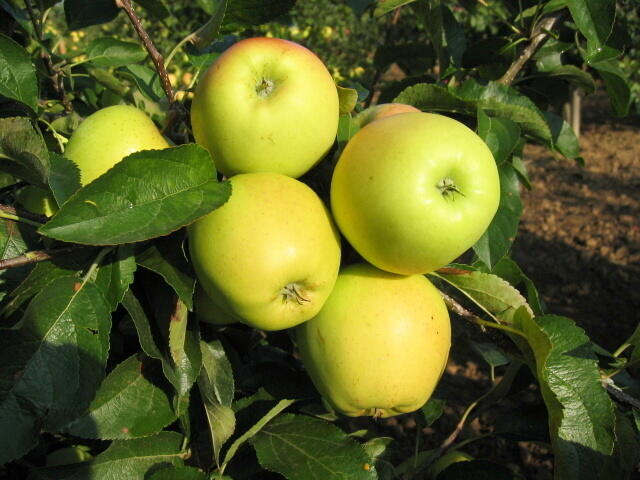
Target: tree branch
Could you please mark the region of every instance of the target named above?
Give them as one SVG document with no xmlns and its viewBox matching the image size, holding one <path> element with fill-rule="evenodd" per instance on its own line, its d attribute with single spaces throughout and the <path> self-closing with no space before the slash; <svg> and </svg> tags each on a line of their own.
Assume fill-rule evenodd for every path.
<svg viewBox="0 0 640 480">
<path fill-rule="evenodd" d="M 18 267 L 33 263 L 49 260 L 53 258 L 73 253 L 80 248 L 88 248 L 84 247 L 72 246 L 74 247 L 69 247 L 54 249 L 35 251 L 28 252 L 21 256 L 0 260 L 0 270 Z"/>
<path fill-rule="evenodd" d="M 544 40 L 549 36 L 549 31 L 559 19 L 563 13 L 557 13 L 557 14 L 546 17 L 537 24 L 533 30 L 530 37 L 530 42 L 519 57 L 514 61 L 502 77 L 497 81 L 505 85 L 511 85 L 520 71 L 532 57 L 541 45 Z"/>
<path fill-rule="evenodd" d="M 156 48 L 149 36 L 143 27 L 129 0 L 115 0 L 116 5 L 125 11 L 138 35 L 142 41 L 153 62 L 161 81 L 162 86 L 169 101 L 173 105 L 175 101 L 173 89 L 165 67 L 163 57 Z"/>
<path fill-rule="evenodd" d="M 16 217 L 21 217 L 31 221 L 27 223 L 37 222 L 39 226 L 44 223 L 48 220 L 46 216 L 37 214 L 21 209 L 17 209 L 12 206 L 0 204 L 0 211 Z"/>
</svg>

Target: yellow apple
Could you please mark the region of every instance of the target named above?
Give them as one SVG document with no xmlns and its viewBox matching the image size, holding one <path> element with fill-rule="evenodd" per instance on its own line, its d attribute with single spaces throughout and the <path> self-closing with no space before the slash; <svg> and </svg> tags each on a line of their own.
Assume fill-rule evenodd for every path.
<svg viewBox="0 0 640 480">
<path fill-rule="evenodd" d="M 318 196 L 306 185 L 292 178 L 276 173 L 250 173 L 231 177 L 232 195 L 227 203 L 190 225 L 188 232 L 191 258 L 199 281 L 211 300 L 232 316 L 253 327 L 265 330 L 278 330 L 294 326 L 311 318 L 319 311 L 331 291 L 337 276 L 340 260 L 339 236 L 328 211 Z"/>
<path fill-rule="evenodd" d="M 369 123 L 350 139 L 336 165 L 331 182 L 331 207 L 338 227 L 354 248 L 370 263 L 386 271 L 401 274 L 424 274 L 450 263 L 474 244 L 489 226 L 498 208 L 500 197 L 500 182 L 496 163 L 490 150 L 480 137 L 462 123 L 442 115 L 418 112 L 395 115 Z"/>
<path fill-rule="evenodd" d="M 372 415 L 385 417 L 413 411 L 421 407 L 431 395 L 445 368 L 451 341 L 450 321 L 445 305 L 437 289 L 423 276 L 401 276 L 385 272 L 367 264 L 358 264 L 347 267 L 340 273 L 332 293 L 317 316 L 296 328 L 296 339 L 303 363 L 317 389 L 336 410 L 348 416 Z"/>
<path fill-rule="evenodd" d="M 125 157 L 140 150 L 162 149 L 170 147 L 167 142 L 151 119 L 143 112 L 132 106 L 114 105 L 100 110 L 87 117 L 72 134 L 66 147 L 64 155 L 75 162 L 80 169 L 81 185 L 86 185 L 104 173 Z"/>
<path fill-rule="evenodd" d="M 227 176 L 249 172 L 272 172 L 281 173 L 295 178 L 305 173 L 323 157 L 333 144 L 337 131 L 339 112 L 337 89 L 331 76 L 324 64 L 308 49 L 293 42 L 274 38 L 252 38 L 238 42 L 219 57 L 198 83 L 192 104 L 191 119 L 196 142 L 204 146 L 211 152 L 218 170 Z"/>
<path fill-rule="evenodd" d="M 420 112 L 420 110 L 412 106 L 399 103 L 387 103 L 373 106 L 366 109 L 359 113 L 354 119 L 354 120 L 359 126 L 361 128 L 370 123 L 376 120 L 403 113 Z"/>
</svg>

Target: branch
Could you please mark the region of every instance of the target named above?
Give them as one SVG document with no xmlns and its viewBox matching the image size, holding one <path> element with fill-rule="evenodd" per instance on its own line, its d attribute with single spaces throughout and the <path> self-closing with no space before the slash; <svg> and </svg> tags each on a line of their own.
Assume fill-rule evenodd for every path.
<svg viewBox="0 0 640 480">
<path fill-rule="evenodd" d="M 164 90 L 170 104 L 174 104 L 175 100 L 174 93 L 164 63 L 163 57 L 156 48 L 149 36 L 143 27 L 131 4 L 131 0 L 115 0 L 116 5 L 125 11 L 138 35 L 142 41 L 153 62 L 162 84 Z"/>
<path fill-rule="evenodd" d="M 25 4 L 32 24 L 33 24 L 39 43 L 41 47 L 40 53 L 55 91 L 60 97 L 61 102 L 66 112 L 71 113 L 73 109 L 72 105 L 66 95 L 64 88 L 63 80 L 60 69 L 54 66 L 51 56 L 48 51 L 44 48 L 42 26 L 40 22 L 36 17 L 35 13 L 31 4 L 31 0 L 25 0 Z"/>
<path fill-rule="evenodd" d="M 28 252 L 21 256 L 0 260 L 0 270 L 18 267 L 33 263 L 49 260 L 53 258 L 73 253 L 80 248 L 87 248 L 85 247 L 72 246 L 74 247 L 68 247 L 48 250 L 32 251 Z"/>
<path fill-rule="evenodd" d="M 549 32 L 562 15 L 562 12 L 545 18 L 536 25 L 531 34 L 529 44 L 522 53 L 511 65 L 502 77 L 497 82 L 507 85 L 511 85 L 520 71 L 532 57 L 541 45 L 544 40 L 549 36 Z"/>
<path fill-rule="evenodd" d="M 14 207 L 8 205 L 0 204 L 0 213 L 8 214 L 1 217 L 17 221 L 21 221 L 28 220 L 24 223 L 27 223 L 37 227 L 44 223 L 48 220 L 46 216 L 42 215 L 35 214 L 31 212 L 21 209 L 17 209 Z"/>
<path fill-rule="evenodd" d="M 630 405 L 636 409 L 640 409 L 640 400 L 627 394 L 619 387 L 615 384 L 611 378 L 602 378 L 601 381 L 603 387 L 617 399 Z"/>
</svg>

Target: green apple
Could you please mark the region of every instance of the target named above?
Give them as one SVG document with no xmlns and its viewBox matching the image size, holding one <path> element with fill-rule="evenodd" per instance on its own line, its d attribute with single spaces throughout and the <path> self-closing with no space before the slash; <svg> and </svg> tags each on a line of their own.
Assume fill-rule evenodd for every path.
<svg viewBox="0 0 640 480">
<path fill-rule="evenodd" d="M 336 165 L 331 184 L 331 206 L 338 227 L 354 248 L 369 262 L 386 271 L 402 274 L 428 273 L 450 263 L 474 244 L 486 230 L 497 210 L 500 197 L 500 185 L 497 167 L 489 148 L 475 133 L 463 124 L 446 116 L 427 113 L 407 113 L 378 120 L 365 126 L 347 144 Z"/>
<path fill-rule="evenodd" d="M 232 324 L 238 322 L 239 320 L 233 317 L 214 302 L 206 293 L 202 287 L 199 284 L 196 288 L 194 295 L 194 310 L 197 320 L 218 326 Z"/>
<path fill-rule="evenodd" d="M 17 199 L 23 208 L 34 213 L 50 217 L 56 213 L 58 209 L 57 203 L 50 192 L 42 188 L 31 185 L 27 185 L 18 192 Z"/>
<path fill-rule="evenodd" d="M 429 470 L 429 478 L 435 479 L 439 474 L 451 465 L 455 463 L 474 460 L 474 457 L 464 452 L 456 450 L 452 450 L 443 455 L 433 464 Z"/>
<path fill-rule="evenodd" d="M 372 106 L 364 110 L 355 116 L 354 120 L 359 127 L 361 128 L 370 123 L 376 120 L 403 113 L 421 112 L 420 110 L 410 105 L 399 103 L 385 103 Z"/>
<path fill-rule="evenodd" d="M 276 173 L 249 173 L 231 177 L 232 195 L 227 203 L 190 225 L 188 232 L 191 258 L 199 281 L 208 295 L 224 311 L 253 327 L 265 330 L 276 330 L 288 328 L 310 319 L 319 311 L 332 289 L 338 273 L 340 260 L 339 236 L 328 211 L 318 196 L 306 185 L 292 178 Z"/>
<path fill-rule="evenodd" d="M 343 269 L 339 275 L 332 293 L 317 316 L 296 328 L 296 339 L 302 360 L 315 386 L 327 401 L 338 411 L 349 416 L 369 415 L 386 417 L 413 411 L 421 407 L 430 397 L 446 366 L 451 339 L 451 330 L 449 316 L 440 294 L 427 278 L 420 275 L 402 276 L 382 271 L 368 264 L 356 264 Z"/>
<path fill-rule="evenodd" d="M 251 38 L 239 42 L 224 52 L 209 69 L 198 84 L 192 104 L 191 119 L 196 142 L 206 147 L 212 155 L 218 170 L 227 176 L 250 172 L 276 172 L 296 178 L 308 171 L 328 152 L 336 137 L 339 115 L 338 95 L 334 81 L 324 64 L 308 49 L 293 42 L 274 38 Z"/>
<path fill-rule="evenodd" d="M 143 112 L 132 106 L 120 105 L 114 105 L 100 110 L 87 117 L 72 134 L 66 147 L 64 155 L 75 162 L 79 168 L 82 185 L 86 185 L 104 173 L 125 157 L 140 150 L 163 149 L 170 146 L 150 118 Z"/>
</svg>

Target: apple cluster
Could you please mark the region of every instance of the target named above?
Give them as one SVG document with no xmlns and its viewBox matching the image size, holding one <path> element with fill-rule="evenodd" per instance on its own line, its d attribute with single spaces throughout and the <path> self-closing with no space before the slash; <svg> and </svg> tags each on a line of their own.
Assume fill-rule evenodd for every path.
<svg viewBox="0 0 640 480">
<path fill-rule="evenodd" d="M 292 42 L 271 38 L 253 38 L 238 42 L 219 57 L 200 80 L 193 98 L 191 118 L 195 140 L 209 150 L 217 168 L 229 180 L 233 192 L 225 204 L 188 226 L 189 252 L 198 280 L 194 310 L 199 319 L 216 324 L 239 322 L 264 330 L 293 329 L 302 361 L 318 390 L 337 411 L 350 416 L 388 416 L 416 410 L 430 397 L 446 365 L 451 339 L 449 316 L 439 292 L 424 275 L 449 263 L 480 239 L 498 208 L 500 188 L 495 160 L 484 142 L 462 123 L 441 115 L 425 113 L 406 105 L 378 105 L 363 111 L 354 118 L 359 129 L 337 159 L 331 182 L 330 210 L 310 187 L 298 179 L 332 151 L 339 121 L 339 100 L 335 83 L 322 61 L 307 48 Z M 161 149 L 169 146 L 150 119 L 134 107 L 113 105 L 88 117 L 73 134 L 64 153 L 80 167 L 82 184 L 90 182 L 128 154 L 145 149 Z M 364 259 L 361 263 L 341 267 L 341 234 Z M 99 131 L 119 129 L 119 133 L 102 136 Z"/>
</svg>

